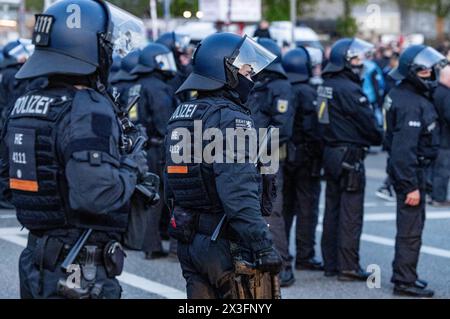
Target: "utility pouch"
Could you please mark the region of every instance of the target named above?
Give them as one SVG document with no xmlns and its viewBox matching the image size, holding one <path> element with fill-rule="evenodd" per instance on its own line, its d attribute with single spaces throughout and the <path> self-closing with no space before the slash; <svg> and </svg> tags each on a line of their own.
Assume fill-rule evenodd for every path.
<svg viewBox="0 0 450 319">
<path fill-rule="evenodd" d="M 110 241 L 105 247 L 103 252 L 103 256 L 104 266 L 107 274 L 109 278 L 113 278 L 120 275 L 122 273 L 124 265 L 124 261 L 126 256 L 126 254 L 122 246 L 119 242 L 115 241 Z"/>
<path fill-rule="evenodd" d="M 364 187 L 364 172 L 360 163 L 356 163 L 353 165 L 351 165 L 345 162 L 344 164 L 343 162 L 343 168 L 347 171 L 347 175 L 345 179 L 345 184 L 346 182 L 345 188 L 347 192 L 357 192 L 361 191 Z"/>
<path fill-rule="evenodd" d="M 54 272 L 58 263 L 59 258 L 62 250 L 65 244 L 57 238 L 44 236 L 44 237 L 38 239 L 36 243 L 36 247 L 33 254 L 33 259 L 36 267 L 41 268 L 41 267 L 50 271 Z"/>
<path fill-rule="evenodd" d="M 176 207 L 172 211 L 171 218 L 168 231 L 170 236 L 171 237 L 185 244 L 190 244 L 193 240 L 196 233 L 198 222 L 198 214 L 195 214 L 182 208 Z"/>
</svg>

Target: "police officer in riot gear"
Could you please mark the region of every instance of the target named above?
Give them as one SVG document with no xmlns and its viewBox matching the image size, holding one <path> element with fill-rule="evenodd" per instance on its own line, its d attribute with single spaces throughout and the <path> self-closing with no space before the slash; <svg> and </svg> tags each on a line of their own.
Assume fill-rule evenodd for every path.
<svg viewBox="0 0 450 319">
<path fill-rule="evenodd" d="M 359 258 L 359 246 L 363 223 L 365 180 L 365 174 L 364 161 L 368 147 L 381 144 L 383 135 L 377 126 L 372 109 L 361 87 L 363 62 L 374 46 L 364 41 L 354 38 L 340 40 L 334 44 L 331 51 L 330 60 L 324 70 L 324 84 L 318 88 L 318 114 L 325 145 L 323 163 L 327 179 L 326 198 L 326 205 L 321 246 L 326 276 L 334 276 L 338 275 L 338 279 L 344 281 L 365 281 L 370 275 L 360 267 Z"/>
<path fill-rule="evenodd" d="M 225 155 L 226 145 L 212 135 L 204 141 L 195 140 L 202 131 L 206 134 L 212 129 L 225 139 L 229 130 L 240 132 L 254 132 L 254 125 L 248 109 L 244 105 L 254 84 L 250 77 L 259 73 L 274 60 L 275 56 L 251 39 L 228 33 L 218 33 L 208 37 L 200 43 L 194 56 L 193 71 L 178 91 L 195 90 L 199 91 L 198 100 L 181 104 L 170 118 L 166 140 L 166 164 L 165 173 L 166 200 L 173 209 L 169 233 L 178 240 L 178 256 L 187 285 L 187 298 L 257 298 L 258 294 L 247 293 L 251 288 L 248 280 L 236 281 L 239 269 L 233 266 L 237 259 L 255 264 L 259 272 L 276 274 L 280 271 L 282 263 L 280 256 L 272 247 L 272 241 L 267 224 L 262 216 L 260 176 L 248 148 L 243 151 L 233 150 Z M 195 143 L 206 150 L 206 144 L 214 141 L 218 144 L 211 154 L 220 157 L 214 159 L 198 158 L 198 150 L 192 153 L 187 151 Z M 194 142 L 183 143 L 182 134 L 194 134 Z M 188 153 L 186 160 L 179 161 L 177 156 Z M 237 162 L 237 156 L 243 161 Z M 268 295 L 258 296 L 269 298 Z"/>
<path fill-rule="evenodd" d="M 180 34 L 173 32 L 168 32 L 161 35 L 155 42 L 166 46 L 170 50 L 171 50 L 174 56 L 177 68 L 176 75 L 168 82 L 175 92 L 180 87 L 187 78 L 192 71 L 191 59 L 189 53 L 190 38 L 188 35 Z M 182 92 L 176 95 L 182 103 L 191 99 L 191 92 Z"/>
<path fill-rule="evenodd" d="M 140 53 L 141 53 L 140 49 L 136 49 L 127 54 L 121 61 L 120 68 L 114 76 L 110 77 L 110 87 L 109 89 L 112 96 L 117 99 L 119 103 L 123 106 L 128 106 L 128 103 L 132 100 L 129 97 L 129 90 L 135 83 L 138 78 L 138 74 L 130 74 L 131 71 L 138 65 L 139 61 Z M 132 121 L 137 120 L 137 113 L 134 112 L 128 115 Z M 131 92 L 131 98 L 132 98 L 139 93 Z"/>
<path fill-rule="evenodd" d="M 311 48 L 299 47 L 286 53 L 283 58 L 283 66 L 286 71 L 295 95 L 294 105 L 295 109 L 295 116 L 293 133 L 288 149 L 288 157 L 285 169 L 283 195 L 284 204 L 283 213 L 285 219 L 288 242 L 294 216 L 297 216 L 296 229 L 296 269 L 301 270 L 323 270 L 322 263 L 315 259 L 315 238 L 319 212 L 319 200 L 321 189 L 320 180 L 323 148 L 316 111 L 317 99 L 317 90 L 311 82 L 316 83 L 320 75 L 314 72 L 315 68 L 322 63 L 322 54 L 320 50 Z"/>
<path fill-rule="evenodd" d="M 2 127 L 6 117 L 8 110 L 19 96 L 23 95 L 27 89 L 28 81 L 15 79 L 15 75 L 35 49 L 29 40 L 19 39 L 18 40 L 10 42 L 3 48 L 3 53 L 4 59 L 2 65 L 2 69 L 0 72 L 0 110 Z"/>
<path fill-rule="evenodd" d="M 255 86 L 252 91 L 246 106 L 251 110 L 256 129 L 265 128 L 272 126 L 280 130 L 280 161 L 282 166 L 286 158 L 287 151 L 287 143 L 291 136 L 292 130 L 294 111 L 293 104 L 292 87 L 283 68 L 281 59 L 282 55 L 281 50 L 274 40 L 262 38 L 257 40 L 259 44 L 277 56 L 276 60 L 255 77 Z M 285 225 L 282 213 L 283 207 L 283 171 L 281 168 L 274 177 L 277 192 L 270 215 L 266 219 L 270 225 L 270 229 L 273 237 L 275 247 L 283 258 L 284 264 L 283 270 L 280 274 L 281 286 L 284 287 L 291 286 L 295 281 L 291 263 L 291 258 L 289 254 L 289 246 L 285 234 L 286 234 Z"/>
<path fill-rule="evenodd" d="M 445 57 L 432 48 L 421 45 L 413 45 L 406 49 L 400 57 L 399 66 L 390 73 L 394 79 L 401 82 L 397 87 L 393 88 L 386 98 L 385 105 L 387 112 L 387 129 L 386 143 L 390 158 L 388 165 L 388 171 L 397 195 L 397 231 L 392 281 L 395 285 L 393 294 L 421 297 L 432 297 L 434 292 L 426 288 L 427 284 L 422 280 L 418 279 L 417 268 L 425 219 L 426 171 L 438 156 L 440 131 L 437 112 L 431 101 L 432 94 L 439 82 L 439 68 L 447 63 Z"/>
<path fill-rule="evenodd" d="M 155 172 L 162 177 L 164 159 L 163 144 L 164 137 L 166 133 L 167 125 L 169 119 L 176 107 L 177 103 L 173 90 L 167 82 L 176 74 L 177 70 L 175 61 L 172 53 L 169 49 L 162 45 L 157 43 L 151 43 L 141 50 L 138 64 L 131 72 L 132 76 L 137 74 L 138 78 L 133 86 L 129 88 L 128 99 L 137 94 L 141 95 L 138 103 L 136 111 L 132 110 L 132 114 L 136 114 L 137 118 L 131 117 L 135 122 L 144 126 L 148 135 L 149 139 L 147 151 L 150 171 Z M 164 203 L 160 202 L 157 206 L 153 207 L 147 220 L 147 227 L 143 245 L 143 249 L 146 254 L 147 259 L 166 257 L 169 254 L 163 250 L 159 230 L 159 224 Z"/>
<path fill-rule="evenodd" d="M 34 83 L 29 92 L 19 98 L 10 111 L 4 132 L 1 169 L 2 183 L 16 208 L 18 221 L 29 230 L 28 244 L 20 257 L 19 266 L 21 298 L 121 298 L 121 288 L 115 277 L 122 272 L 124 253 L 120 244 L 122 234 L 126 231 L 129 214 L 128 203 L 140 178 L 148 171 L 144 155 L 141 151 L 127 155 L 120 150 L 127 145 L 122 144 L 121 130 L 112 100 L 105 93 L 113 50 L 120 39 L 121 27 L 114 24 L 117 16 L 129 18 L 126 31 L 131 35 L 130 26 L 135 25 L 138 30 L 142 24 L 138 19 L 103 1 L 63 0 L 49 7 L 44 14 L 37 14 L 33 37 L 36 51 L 16 75 L 17 79 L 40 79 Z M 72 247 L 82 240 L 86 242 L 77 254 Z M 70 264 L 63 270 L 62 263 L 67 260 Z"/>
</svg>

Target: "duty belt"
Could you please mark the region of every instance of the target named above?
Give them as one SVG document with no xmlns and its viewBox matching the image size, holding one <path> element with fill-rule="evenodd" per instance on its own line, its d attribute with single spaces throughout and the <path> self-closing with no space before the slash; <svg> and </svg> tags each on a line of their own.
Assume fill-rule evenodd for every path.
<svg viewBox="0 0 450 319">
<path fill-rule="evenodd" d="M 95 265 L 103 265 L 103 248 L 95 245 L 90 246 L 96 246 L 96 250 L 93 257 L 93 261 Z M 38 240 L 44 239 L 43 237 L 39 237 L 29 233 L 28 239 L 27 248 L 34 251 L 37 247 Z M 66 258 L 72 246 L 68 244 L 63 244 L 62 248 L 59 253 L 59 256 L 57 256 L 57 262 L 60 263 Z M 78 264 L 85 264 L 87 261 L 88 255 L 86 247 L 83 247 L 75 261 Z M 45 255 L 46 251 L 51 253 L 52 251 L 51 247 L 43 247 L 45 248 L 43 252 Z M 54 240 L 62 242 L 62 241 L 56 237 L 50 237 Z M 48 246 L 48 240 L 46 246 Z"/>
</svg>

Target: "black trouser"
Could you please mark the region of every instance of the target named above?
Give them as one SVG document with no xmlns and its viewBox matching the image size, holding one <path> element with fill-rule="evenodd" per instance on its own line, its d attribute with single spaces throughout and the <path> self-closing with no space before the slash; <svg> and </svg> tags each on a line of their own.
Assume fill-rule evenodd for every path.
<svg viewBox="0 0 450 319">
<path fill-rule="evenodd" d="M 30 238 L 29 243 L 20 255 L 19 264 L 20 293 L 22 299 L 64 299 L 57 292 L 57 284 L 60 279 L 67 279 L 69 274 L 63 272 L 60 266 L 63 261 L 59 261 L 53 271 L 44 268 L 41 273 L 36 261 L 36 252 L 39 241 L 35 244 L 30 244 Z M 121 286 L 116 278 L 109 278 L 106 273 L 104 266 L 98 265 L 96 271 L 96 276 L 95 283 L 103 283 L 101 298 L 108 299 L 120 299 L 122 290 Z"/>
<path fill-rule="evenodd" d="M 288 242 L 286 236 L 286 229 L 282 211 L 283 211 L 283 168 L 281 167 L 277 174 L 276 187 L 277 195 L 274 203 L 271 215 L 272 216 L 266 217 L 266 220 L 269 225 L 269 229 L 271 233 L 275 249 L 278 251 L 282 258 L 284 268 L 291 267 L 291 262 L 289 252 L 289 247 Z"/>
<path fill-rule="evenodd" d="M 363 180 L 361 189 L 356 192 L 347 192 L 346 187 L 347 173 L 343 172 L 338 179 L 328 178 L 326 190 L 326 205 L 323 226 L 323 231 L 321 245 L 325 271 L 350 271 L 359 269 L 359 255 L 360 239 L 362 232 L 364 208 L 365 174 L 364 166 L 362 168 Z"/>
<path fill-rule="evenodd" d="M 439 202 L 443 202 L 447 201 L 448 189 L 450 177 L 450 149 L 445 149 L 441 148 L 438 156 L 434 164 L 433 169 L 432 194 L 432 200 Z"/>
<path fill-rule="evenodd" d="M 233 261 L 230 250 L 230 244 L 228 240 L 220 238 L 215 242 L 212 242 L 210 237 L 202 234 L 196 234 L 191 244 L 187 244 L 178 242 L 178 257 L 181 265 L 183 276 L 186 281 L 187 299 L 221 299 L 229 294 L 230 287 L 230 280 L 233 280 L 234 268 Z"/>
<path fill-rule="evenodd" d="M 311 177 L 311 167 L 307 165 L 298 166 L 286 165 L 285 170 L 283 194 L 284 192 L 284 206 L 283 213 L 285 221 L 286 234 L 289 242 L 290 232 L 293 222 L 294 217 L 297 217 L 295 236 L 296 234 L 296 262 L 301 263 L 315 257 L 316 229 L 318 222 L 320 193 L 321 191 L 320 177 Z"/>
<path fill-rule="evenodd" d="M 395 256 L 393 264 L 393 271 L 392 282 L 397 283 L 412 284 L 418 279 L 417 268 L 422 241 L 422 233 L 424 228 L 426 215 L 426 186 L 425 169 L 418 170 L 418 179 L 420 183 L 421 200 L 419 205 L 415 207 L 410 206 L 405 204 L 407 194 L 396 187 L 397 197 L 397 230 L 395 250 Z"/>
</svg>

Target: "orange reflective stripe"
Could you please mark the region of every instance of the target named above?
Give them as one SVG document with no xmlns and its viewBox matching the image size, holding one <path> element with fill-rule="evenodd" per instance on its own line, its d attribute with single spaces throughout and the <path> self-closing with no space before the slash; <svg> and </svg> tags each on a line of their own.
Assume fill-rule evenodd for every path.
<svg viewBox="0 0 450 319">
<path fill-rule="evenodd" d="M 187 174 L 188 172 L 188 167 L 186 166 L 168 166 L 167 169 L 168 174 Z"/>
<path fill-rule="evenodd" d="M 36 181 L 32 181 L 15 179 L 10 179 L 10 188 L 12 189 L 24 191 L 33 192 L 38 192 L 38 184 Z"/>
</svg>

